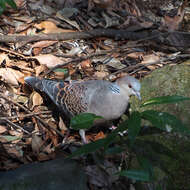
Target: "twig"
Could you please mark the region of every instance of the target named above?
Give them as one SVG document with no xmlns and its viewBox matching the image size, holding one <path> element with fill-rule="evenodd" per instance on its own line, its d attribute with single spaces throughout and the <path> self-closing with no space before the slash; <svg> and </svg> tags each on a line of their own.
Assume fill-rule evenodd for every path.
<svg viewBox="0 0 190 190">
<path fill-rule="evenodd" d="M 64 135 L 58 130 L 50 126 L 42 119 L 38 116 L 37 115 L 33 115 L 33 117 L 34 117 L 42 123 L 45 128 L 51 131 L 52 130 L 54 131 L 62 137 L 64 137 Z M 20 104 L 16 102 L 4 95 L 5 94 L 0 93 L 0 97 L 1 97 L 6 100 L 18 106 L 28 113 L 31 114 L 32 114 L 32 112 Z"/>
<path fill-rule="evenodd" d="M 190 57 L 190 55 L 189 54 L 185 54 L 179 55 L 174 54 L 166 58 L 164 58 L 161 60 L 153 62 L 146 64 L 142 65 L 144 64 L 138 64 L 126 67 L 115 72 L 105 77 L 105 78 L 109 78 L 110 75 L 115 75 L 120 73 L 124 71 L 127 72 L 134 71 L 129 74 L 133 74 L 142 69 L 148 66 L 153 65 L 154 65 L 164 62 L 176 59 L 177 58 L 183 58 Z"/>
<path fill-rule="evenodd" d="M 4 120 L 8 123 L 14 127 L 18 128 L 18 129 L 21 129 L 24 132 L 28 134 L 31 134 L 29 132 L 25 130 L 21 127 L 20 126 L 12 122 L 6 118 L 3 119 Z M 2 119 L 2 118 L 1 118 Z"/>
<path fill-rule="evenodd" d="M 33 42 L 43 40 L 47 40 L 58 41 L 78 39 L 90 39 L 98 37 L 104 37 L 115 38 L 128 39 L 135 40 L 145 38 L 149 36 L 150 36 L 150 34 L 147 30 L 147 32 L 139 32 L 123 30 L 109 29 L 95 29 L 88 31 L 77 32 L 73 32 L 57 33 L 51 34 L 45 35 L 47 34 L 33 35 L 29 36 L 29 35 L 24 36 L 22 35 L 0 35 L 0 42 L 4 42 L 7 43 L 12 42 L 14 43 L 22 41 Z"/>
<path fill-rule="evenodd" d="M 50 111 L 44 111 L 40 112 L 34 113 L 22 115 L 12 116 L 4 117 L 0 117 L 0 120 L 10 119 L 8 120 L 12 119 L 15 119 L 23 117 L 21 118 L 30 117 L 31 117 L 35 115 L 48 114 L 52 112 Z"/>
<path fill-rule="evenodd" d="M 112 50 L 101 51 L 99 54 L 99 52 L 97 53 L 93 53 L 93 54 L 82 57 L 77 58 L 62 64 L 59 64 L 54 67 L 50 69 L 41 76 L 43 77 L 49 74 L 53 71 L 58 68 L 60 68 L 72 63 L 76 63 L 77 65 L 77 63 L 88 59 L 92 57 L 104 55 L 110 53 L 111 53 L 115 50 L 112 49 Z"/>
</svg>

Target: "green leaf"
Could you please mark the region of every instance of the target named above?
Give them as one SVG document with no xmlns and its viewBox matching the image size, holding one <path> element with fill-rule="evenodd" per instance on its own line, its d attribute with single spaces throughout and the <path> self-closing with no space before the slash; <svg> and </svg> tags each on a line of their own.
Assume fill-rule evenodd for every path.
<svg viewBox="0 0 190 190">
<path fill-rule="evenodd" d="M 146 181 L 150 181 L 150 176 L 149 172 L 148 172 L 144 170 L 124 170 L 120 172 L 119 175 L 121 176 L 125 176 L 131 179 L 135 180 Z"/>
<path fill-rule="evenodd" d="M 103 117 L 97 116 L 95 114 L 89 113 L 83 113 L 81 114 L 80 114 L 76 116 L 74 116 L 71 120 L 71 128 L 72 128 L 76 130 L 83 129 L 87 129 L 91 127 L 92 127 L 93 124 L 95 119 L 99 119 Z"/>
<path fill-rule="evenodd" d="M 150 177 L 148 178 L 153 179 L 154 175 L 152 163 L 150 162 L 151 161 L 146 158 L 141 156 L 139 157 L 137 157 L 139 163 L 143 170 L 143 171 L 147 171 L 148 172 Z"/>
<path fill-rule="evenodd" d="M 4 0 L 0 0 L 0 16 L 2 14 L 5 9 L 5 4 Z"/>
<path fill-rule="evenodd" d="M 140 131 L 141 127 L 141 120 L 140 113 L 138 112 L 133 112 L 130 117 L 127 123 L 128 125 L 128 134 L 130 142 L 130 146 L 132 146 L 134 144 L 135 140 L 135 139 L 138 135 Z"/>
<path fill-rule="evenodd" d="M 142 118 L 147 120 L 151 122 L 153 126 L 159 128 L 168 132 L 179 132 L 183 134 L 190 134 L 190 131 L 187 126 L 186 126 L 179 120 L 173 115 L 170 114 L 165 112 L 160 112 L 153 110 L 148 110 L 143 112 L 142 111 L 141 116 Z"/>
<path fill-rule="evenodd" d="M 144 143 L 150 146 L 156 153 L 164 155 L 174 159 L 177 158 L 179 158 L 179 156 L 173 152 L 166 146 L 163 146 L 165 145 L 159 143 L 159 142 L 148 140 L 144 140 Z"/>
<path fill-rule="evenodd" d="M 67 68 L 58 68 L 53 71 L 55 72 L 64 72 L 62 73 L 67 74 L 69 72 Z"/>
<path fill-rule="evenodd" d="M 4 1 L 14 9 L 18 8 L 17 7 L 15 2 L 13 1 L 15 0 L 6 0 Z"/>
<path fill-rule="evenodd" d="M 141 107 L 147 106 L 150 105 L 160 104 L 173 103 L 180 102 L 178 101 L 190 100 L 190 98 L 181 96 L 174 95 L 176 96 L 165 96 L 152 98 L 148 100 L 142 104 L 141 103 Z"/>
<path fill-rule="evenodd" d="M 108 148 L 105 152 L 105 154 L 109 155 L 118 154 L 124 151 L 125 151 L 125 149 L 119 146 L 115 147 Z"/>
<path fill-rule="evenodd" d="M 9 142 L 10 142 L 21 139 L 21 137 L 16 136 L 4 135 L 0 135 L 0 138 L 4 138 Z"/>
<path fill-rule="evenodd" d="M 72 155 L 68 157 L 72 157 L 86 154 L 93 152 L 94 152 L 99 149 L 102 148 L 104 148 L 106 150 L 111 143 L 113 143 L 116 138 L 116 137 L 118 134 L 118 132 L 122 132 L 127 129 L 127 121 L 125 121 L 110 134 L 105 138 L 103 139 L 98 140 L 94 142 L 84 145 L 73 153 L 72 154 Z"/>
<path fill-rule="evenodd" d="M 164 171 L 165 173 L 169 173 L 166 161 L 163 159 L 162 159 L 163 157 L 161 153 L 155 152 L 157 151 L 153 149 L 155 148 L 151 146 L 151 144 L 145 142 L 144 140 L 136 139 L 136 141 L 133 147 L 132 148 L 132 152 L 136 154 L 137 158 L 142 157 L 143 157 L 149 160 L 154 167 L 157 167 Z"/>
<path fill-rule="evenodd" d="M 71 158 L 77 156 L 83 155 L 86 154 L 93 152 L 94 152 L 99 149 L 103 147 L 104 147 L 105 143 L 105 139 L 100 139 L 96 141 L 88 144 L 83 145 L 82 147 L 78 149 L 74 152 L 68 157 Z"/>
<path fill-rule="evenodd" d="M 163 133 L 163 129 L 162 131 L 161 129 L 149 126 L 141 126 L 141 130 L 140 131 L 139 136 L 145 136 L 149 135 L 162 134 Z"/>
</svg>

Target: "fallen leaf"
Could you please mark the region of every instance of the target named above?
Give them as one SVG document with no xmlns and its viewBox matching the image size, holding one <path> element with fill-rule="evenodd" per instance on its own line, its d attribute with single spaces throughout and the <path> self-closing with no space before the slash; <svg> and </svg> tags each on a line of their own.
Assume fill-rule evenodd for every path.
<svg viewBox="0 0 190 190">
<path fill-rule="evenodd" d="M 57 27 L 56 24 L 51 21 L 44 21 L 39 24 L 36 24 L 33 26 L 40 30 L 43 30 L 43 33 L 47 34 L 51 33 L 55 33 L 70 32 L 75 32 L 72 30 L 66 29 L 68 30 L 62 29 Z"/>
<path fill-rule="evenodd" d="M 171 17 L 167 15 L 166 14 L 162 20 L 162 24 L 161 29 L 164 28 L 168 29 L 170 31 L 175 31 L 179 29 L 179 27 L 183 20 L 185 12 L 185 8 L 188 6 L 188 2 L 189 1 L 185 0 L 182 5 L 178 8 L 177 14 L 173 17 Z"/>
<path fill-rule="evenodd" d="M 39 63 L 48 67 L 49 68 L 55 67 L 56 66 L 60 64 L 63 64 L 63 61 L 59 58 L 53 55 L 49 54 L 45 54 L 45 55 L 34 56 L 34 58 L 36 58 L 39 62 Z"/>
<path fill-rule="evenodd" d="M 94 140 L 97 140 L 102 139 L 106 137 L 104 133 L 101 131 L 94 137 Z"/>
<path fill-rule="evenodd" d="M 43 48 L 48 47 L 58 42 L 54 41 L 51 41 L 45 40 L 47 41 L 42 41 L 34 43 L 31 47 L 34 48 L 39 47 Z"/>
<path fill-rule="evenodd" d="M 83 70 L 84 69 L 92 67 L 91 61 L 88 59 L 89 60 L 85 60 L 80 63 L 80 64 Z"/>
<path fill-rule="evenodd" d="M 43 103 L 43 99 L 39 93 L 35 92 L 34 93 L 33 92 L 31 96 L 32 104 L 33 106 L 31 107 L 33 107 L 41 105 Z"/>
<path fill-rule="evenodd" d="M 32 137 L 32 143 L 31 144 L 33 152 L 37 154 L 38 155 L 40 151 L 42 146 L 44 143 L 41 137 L 35 134 L 33 134 Z"/>
<path fill-rule="evenodd" d="M 0 56 L 0 64 L 3 64 L 4 60 L 6 64 L 7 66 L 7 62 L 9 65 L 10 60 L 7 54 L 3 53 L 1 53 Z"/>
<path fill-rule="evenodd" d="M 3 132 L 7 131 L 6 127 L 1 125 L 0 126 L 0 134 L 5 133 Z"/>
<path fill-rule="evenodd" d="M 36 76 L 38 76 L 43 72 L 47 71 L 48 69 L 46 65 L 39 65 L 41 66 L 36 66 L 35 69 Z"/>
<path fill-rule="evenodd" d="M 18 82 L 19 78 L 23 77 L 25 75 L 23 74 L 19 71 L 15 70 L 11 68 L 0 68 L 0 75 L 3 79 L 4 81 L 10 84 L 18 86 Z"/>
</svg>

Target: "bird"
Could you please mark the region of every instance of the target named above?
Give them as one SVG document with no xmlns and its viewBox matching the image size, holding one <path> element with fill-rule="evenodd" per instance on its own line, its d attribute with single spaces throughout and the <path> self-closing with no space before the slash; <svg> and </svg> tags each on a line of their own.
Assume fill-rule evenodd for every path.
<svg viewBox="0 0 190 190">
<path fill-rule="evenodd" d="M 45 93 L 51 99 L 61 112 L 65 115 L 70 119 L 75 116 L 81 113 L 91 113 L 102 117 L 106 120 L 114 120 L 119 118 L 126 110 L 129 102 L 130 96 L 134 95 L 141 100 L 140 92 L 141 86 L 140 82 L 135 78 L 131 76 L 125 76 L 117 79 L 116 81 L 112 82 L 105 80 L 86 80 L 74 81 L 67 83 L 64 81 L 59 81 L 36 77 L 30 76 L 24 78 L 26 84 L 32 87 L 34 90 Z M 84 143 L 88 142 L 85 137 L 85 130 L 81 129 L 79 133 Z"/>
</svg>

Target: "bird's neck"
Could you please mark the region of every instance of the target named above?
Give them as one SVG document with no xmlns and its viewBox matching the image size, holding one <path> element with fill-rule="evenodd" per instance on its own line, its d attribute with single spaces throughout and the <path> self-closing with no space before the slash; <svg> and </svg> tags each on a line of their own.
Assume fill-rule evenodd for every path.
<svg viewBox="0 0 190 190">
<path fill-rule="evenodd" d="M 120 88 L 116 83 L 112 83 L 109 87 L 109 89 L 110 89 L 112 93 L 116 94 L 120 94 Z"/>
</svg>

